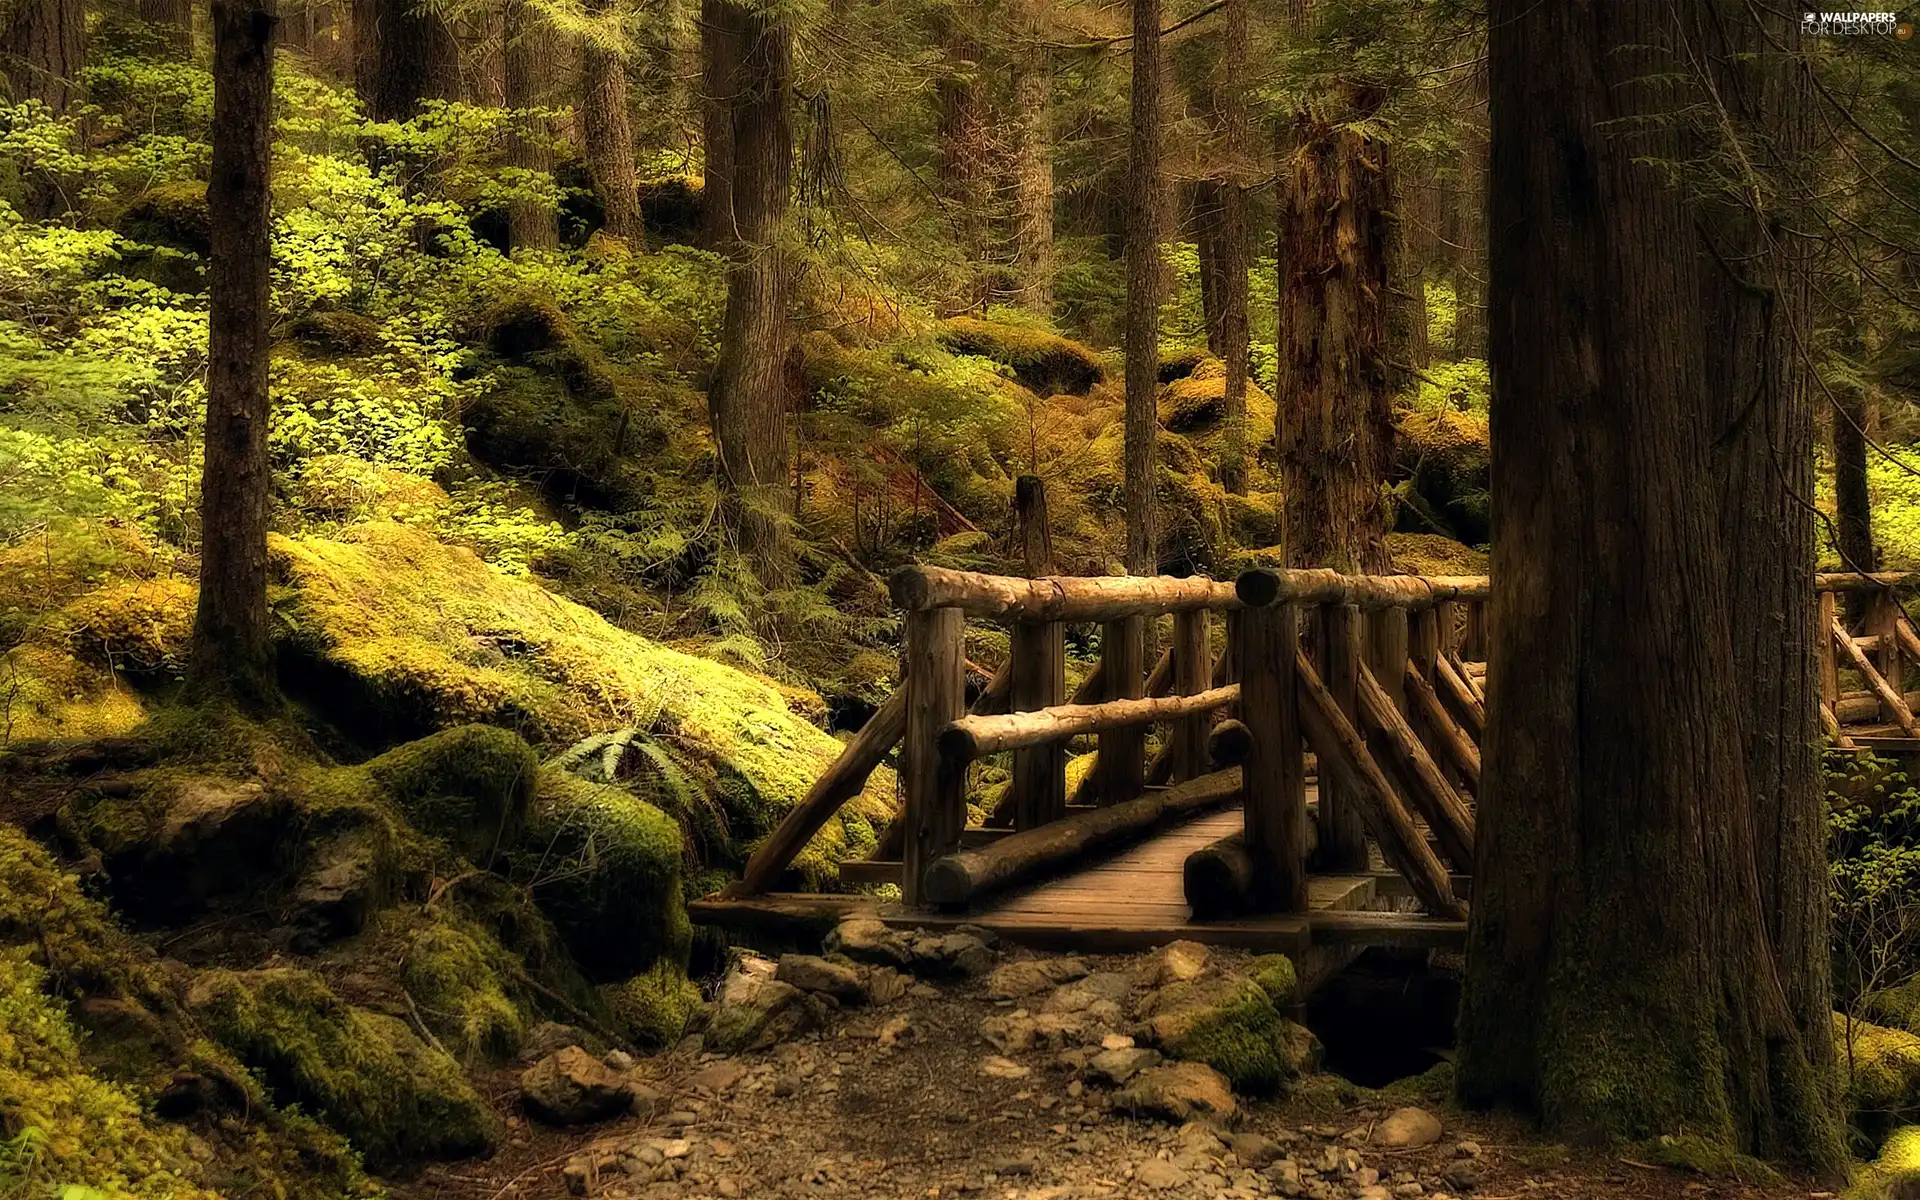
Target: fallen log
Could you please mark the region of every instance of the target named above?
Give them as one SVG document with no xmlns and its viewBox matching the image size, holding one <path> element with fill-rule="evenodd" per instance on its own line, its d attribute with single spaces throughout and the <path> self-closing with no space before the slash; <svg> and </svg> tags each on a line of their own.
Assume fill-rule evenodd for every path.
<svg viewBox="0 0 1920 1200">
<path fill-rule="evenodd" d="M 1234 767 L 1109 806 L 1078 813 L 1047 825 L 1000 838 L 988 846 L 955 852 L 935 860 L 926 870 L 921 893 L 925 900 L 941 905 L 958 905 L 1071 864 L 1082 857 L 1149 833 L 1164 822 L 1228 803 L 1241 794 L 1241 771 Z"/>
<path fill-rule="evenodd" d="M 1447 873 L 1416 825 L 1410 812 L 1371 756 L 1362 737 L 1331 696 L 1303 652 L 1295 664 L 1302 728 L 1319 757 L 1321 770 L 1332 775 L 1360 813 L 1388 864 L 1406 878 L 1415 896 L 1432 914 L 1463 920 L 1467 908 L 1451 891 Z"/>
</svg>

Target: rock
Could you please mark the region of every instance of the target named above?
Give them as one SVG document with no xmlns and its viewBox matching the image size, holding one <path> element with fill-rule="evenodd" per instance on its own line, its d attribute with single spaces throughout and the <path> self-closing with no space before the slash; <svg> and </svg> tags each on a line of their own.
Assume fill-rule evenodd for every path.
<svg viewBox="0 0 1920 1200">
<path fill-rule="evenodd" d="M 352 936 L 362 930 L 370 916 L 390 898 L 397 869 L 391 835 L 382 827 L 369 826 L 344 830 L 313 850 L 310 863 L 295 888 L 289 921 L 311 940 L 330 941 Z"/>
<path fill-rule="evenodd" d="M 1301 1172 L 1298 1163 L 1288 1157 L 1272 1162 L 1263 1172 L 1264 1177 L 1278 1190 L 1285 1195 L 1297 1194 L 1301 1186 Z"/>
<path fill-rule="evenodd" d="M 591 1174 L 591 1162 L 577 1157 L 568 1161 L 563 1168 L 563 1177 L 568 1193 L 575 1196 L 586 1196 Z"/>
<path fill-rule="evenodd" d="M 587 1044 L 588 1036 L 584 1031 L 574 1026 L 550 1021 L 539 1023 L 529 1030 L 522 1046 L 521 1055 L 524 1062 L 544 1058 L 568 1047 L 583 1047 Z"/>
<path fill-rule="evenodd" d="M 1123 1085 L 1139 1072 L 1159 1065 L 1162 1059 L 1160 1052 L 1148 1049 L 1125 1048 L 1112 1050 L 1104 1050 L 1092 1057 L 1087 1066 L 1085 1074 L 1088 1081 L 1111 1086 Z"/>
<path fill-rule="evenodd" d="M 906 994 L 911 984 L 911 978 L 890 967 L 867 967 L 865 978 L 865 984 L 870 1004 L 881 1006 L 893 1003 Z"/>
<path fill-rule="evenodd" d="M 1087 976 L 1090 968 L 1079 958 L 1039 958 L 1003 964 L 994 970 L 987 980 L 985 994 L 990 1000 L 1017 1000 Z"/>
<path fill-rule="evenodd" d="M 1031 1074 L 1031 1069 L 1001 1056 L 989 1056 L 981 1062 L 980 1073 L 991 1078 L 1008 1079 L 1022 1079 Z"/>
<path fill-rule="evenodd" d="M 1319 1060 L 1318 1042 L 1309 1031 L 1283 1018 L 1265 990 L 1251 980 L 1231 975 L 1215 975 L 1169 984 L 1145 997 L 1136 1012 L 1167 1057 L 1204 1063 L 1223 1073 L 1236 1089 L 1257 1094 L 1271 1093 L 1284 1083 L 1314 1070 Z"/>
<path fill-rule="evenodd" d="M 1171 983 L 1195 979 L 1204 973 L 1208 960 L 1208 950 L 1203 944 L 1181 939 L 1161 947 L 1144 960 L 1138 973 L 1141 986 L 1155 988 Z"/>
<path fill-rule="evenodd" d="M 869 918 L 857 918 L 841 922 L 825 939 L 825 951 L 840 954 L 859 962 L 901 968 L 909 967 L 913 961 L 913 955 L 906 937 L 878 920 Z"/>
<path fill-rule="evenodd" d="M 986 974 L 993 967 L 993 952 L 982 939 L 973 934 L 956 931 L 942 935 L 920 933 L 911 938 L 909 968 L 917 974 L 938 977 L 968 978 Z"/>
<path fill-rule="evenodd" d="M 1104 1014 L 1083 1013 L 1030 1015 L 1022 1009 L 1011 1013 L 993 1014 L 983 1019 L 979 1028 L 982 1037 L 1005 1055 L 1030 1050 L 1054 1050 L 1099 1043 L 1107 1033 L 1111 1023 L 1118 1020 L 1117 1011 Z"/>
<path fill-rule="evenodd" d="M 904 1014 L 900 1014 L 891 1018 L 879 1027 L 875 1035 L 876 1047 L 883 1051 L 890 1050 L 911 1033 L 913 1028 L 909 1017 Z"/>
<path fill-rule="evenodd" d="M 545 1058 L 523 1072 L 520 1081 L 523 1104 L 532 1115 L 550 1124 L 562 1126 L 582 1124 L 604 1119 L 629 1110 L 633 1101 L 619 1076 L 579 1047 L 567 1047 Z"/>
<path fill-rule="evenodd" d="M 665 1110 L 669 1102 L 668 1097 L 657 1089 L 643 1082 L 629 1078 L 623 1085 L 623 1090 L 628 1100 L 629 1107 L 634 1115 L 650 1120 Z"/>
<path fill-rule="evenodd" d="M 1355 1195 L 1355 1200 L 1392 1200 L 1392 1194 L 1388 1188 L 1377 1185 L 1362 1187 Z"/>
<path fill-rule="evenodd" d="M 1443 1179 L 1450 1188 L 1460 1192 L 1473 1192 L 1483 1183 L 1484 1174 L 1478 1165 L 1470 1160 L 1449 1166 L 1443 1173 Z"/>
<path fill-rule="evenodd" d="M 1158 1066 L 1140 1072 L 1113 1100 L 1115 1109 L 1171 1122 L 1184 1122 L 1196 1119 L 1228 1120 L 1236 1114 L 1237 1106 L 1227 1079 L 1217 1071 L 1200 1063 L 1182 1062 Z"/>
<path fill-rule="evenodd" d="M 1438 1141 L 1443 1131 L 1441 1123 L 1433 1114 L 1421 1108 L 1409 1106 L 1397 1110 L 1391 1114 L 1374 1129 L 1371 1140 L 1375 1145 L 1396 1149 L 1414 1149 L 1426 1147 Z"/>
<path fill-rule="evenodd" d="M 1133 1048 L 1137 1043 L 1132 1036 L 1113 1034 L 1102 1037 L 1100 1044 L 1102 1050 L 1120 1050 Z"/>
<path fill-rule="evenodd" d="M 1134 1170 L 1134 1180 L 1142 1186 L 1154 1190 L 1170 1190 L 1185 1186 L 1189 1180 L 1187 1174 L 1171 1162 L 1160 1159 L 1149 1159 Z"/>
<path fill-rule="evenodd" d="M 635 1061 L 632 1055 L 624 1050 L 614 1049 L 602 1056 L 602 1061 L 610 1070 L 620 1073 L 631 1071 L 635 1065 Z"/>
<path fill-rule="evenodd" d="M 687 1077 L 687 1083 L 699 1091 L 715 1095 L 728 1091 L 748 1074 L 748 1069 L 740 1063 L 729 1060 L 721 1060 L 702 1068 Z"/>
<path fill-rule="evenodd" d="M 1478 1159 L 1482 1153 L 1482 1148 L 1476 1141 L 1464 1140 L 1455 1144 L 1452 1151 L 1456 1157 L 1470 1159 Z"/>
<path fill-rule="evenodd" d="M 1127 976 L 1116 972 L 1103 972 L 1089 975 L 1082 979 L 1061 986 L 1043 1002 L 1040 1012 L 1050 1014 L 1067 1014 L 1088 1012 L 1105 1001 L 1116 1015 L 1132 994 L 1132 982 Z"/>
<path fill-rule="evenodd" d="M 861 971 L 854 965 L 836 962 L 816 956 L 789 954 L 780 958 L 774 978 L 803 990 L 827 995 L 845 1004 L 864 1004 L 868 999 L 867 987 Z"/>
<path fill-rule="evenodd" d="M 1272 1139 L 1255 1132 L 1244 1132 L 1234 1136 L 1229 1143 L 1229 1147 L 1241 1164 L 1257 1170 L 1268 1166 L 1280 1158 L 1282 1153 L 1280 1145 Z"/>
<path fill-rule="evenodd" d="M 788 983 L 770 977 L 765 971 L 736 968 L 723 982 L 704 1036 L 708 1047 L 722 1054 L 769 1048 L 819 1025 L 823 1018 L 820 1002 Z"/>
</svg>

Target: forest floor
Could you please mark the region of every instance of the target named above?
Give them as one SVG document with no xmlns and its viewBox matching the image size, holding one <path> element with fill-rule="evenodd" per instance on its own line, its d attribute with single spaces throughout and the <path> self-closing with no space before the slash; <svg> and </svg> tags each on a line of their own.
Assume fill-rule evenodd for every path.
<svg viewBox="0 0 1920 1200">
<path fill-rule="evenodd" d="M 987 998 L 978 980 L 916 988 L 889 1005 L 836 1012 L 826 1028 L 764 1051 L 723 1058 L 689 1046 L 639 1063 L 636 1072 L 671 1098 L 660 1116 L 626 1118 L 581 1129 L 554 1129 L 514 1116 L 507 1146 L 491 1161 L 445 1164 L 395 1188 L 403 1200 L 538 1200 L 584 1194 L 594 1200 L 697 1200 L 708 1197 L 980 1197 L 984 1200 L 1085 1200 L 1096 1197 L 1303 1197 L 1307 1200 L 1532 1200 L 1549 1197 L 1571 1200 L 1782 1200 L 1835 1195 L 1803 1181 L 1761 1186 L 1658 1168 L 1623 1152 L 1576 1151 L 1550 1144 L 1512 1117 L 1465 1112 L 1429 1097 L 1416 1102 L 1441 1120 L 1442 1136 L 1423 1149 L 1389 1150 L 1373 1144 L 1372 1131 L 1389 1113 L 1415 1100 L 1321 1074 L 1285 1098 L 1242 1102 L 1232 1128 L 1142 1120 L 1108 1111 L 1107 1093 L 1081 1083 L 1077 1064 L 1050 1050 L 1000 1059 L 979 1029 L 983 1020 L 1016 1006 Z M 518 1067 L 493 1078 L 494 1098 L 510 1108 L 518 1088 Z M 1137 958 L 1088 958 L 1094 971 L 1133 971 Z"/>
</svg>

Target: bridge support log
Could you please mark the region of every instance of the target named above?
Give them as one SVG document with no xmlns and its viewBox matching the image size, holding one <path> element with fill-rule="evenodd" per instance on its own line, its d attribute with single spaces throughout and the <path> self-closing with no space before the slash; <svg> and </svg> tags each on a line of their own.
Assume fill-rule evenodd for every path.
<svg viewBox="0 0 1920 1200">
<path fill-rule="evenodd" d="M 1357 679 L 1363 661 L 1362 622 L 1360 610 L 1352 604 L 1331 604 L 1317 609 L 1319 632 L 1318 658 L 1329 694 L 1349 720 L 1357 725 L 1359 718 Z M 1318 784 L 1317 851 L 1314 861 L 1320 869 L 1334 872 L 1365 871 L 1369 864 L 1365 830 L 1358 803 L 1346 796 L 1338 777 L 1321 770 Z"/>
<path fill-rule="evenodd" d="M 1014 627 L 1011 640 L 1012 688 L 1008 707 L 1016 713 L 1059 706 L 1065 697 L 1064 627 L 1058 623 L 1023 623 Z M 1060 741 L 1016 749 L 1013 753 L 1010 785 L 1015 829 L 1031 829 L 1062 817 L 1066 814 L 1065 745 Z"/>
<path fill-rule="evenodd" d="M 1444 854 L 1462 871 L 1471 870 L 1474 859 L 1474 835 L 1472 817 L 1400 709 L 1394 705 L 1370 672 L 1363 672 L 1360 681 L 1360 700 L 1367 725 L 1376 730 L 1401 768 L 1410 796 L 1438 840 Z M 1403 680 L 1410 664 L 1402 664 Z"/>
<path fill-rule="evenodd" d="M 1070 865 L 1084 856 L 1145 835 L 1163 823 L 1231 802 L 1242 793 L 1241 770 L 1232 769 L 1202 776 L 1163 791 L 1147 793 L 1132 800 L 1072 815 L 1043 827 L 1005 836 L 986 846 L 947 854 L 933 862 L 925 873 L 922 900 L 928 903 L 957 906 Z"/>
<path fill-rule="evenodd" d="M 939 732 L 964 714 L 964 615 L 956 608 L 942 608 L 910 613 L 907 618 L 904 672 L 908 707 L 902 763 L 905 796 L 902 893 L 907 904 L 921 903 L 921 881 L 927 865 L 956 848 L 966 819 L 965 794 L 966 762 L 940 753 Z"/>
<path fill-rule="evenodd" d="M 1477 745 L 1485 739 L 1485 716 L 1484 703 L 1477 690 L 1460 670 L 1455 662 L 1443 656 L 1436 665 L 1437 690 L 1460 726 Z"/>
<path fill-rule="evenodd" d="M 1405 877 L 1416 898 L 1434 915 L 1463 920 L 1467 908 L 1452 892 L 1446 871 L 1416 825 L 1405 804 L 1369 752 L 1359 732 L 1334 701 L 1310 663 L 1301 655 L 1297 664 L 1300 721 L 1308 739 L 1317 752 L 1323 775 L 1332 773 L 1357 803 L 1388 864 Z"/>
<path fill-rule="evenodd" d="M 1135 726 L 1111 729 L 1101 733 L 1097 750 L 1098 756 L 1086 778 L 1084 790 L 1095 804 L 1109 804 L 1139 796 L 1144 781 L 1146 729 Z M 1137 699 L 1146 695 L 1144 672 L 1146 622 L 1142 616 L 1104 622 L 1101 639 L 1101 670 L 1105 686 L 1100 698 L 1106 701 Z"/>
<path fill-rule="evenodd" d="M 1109 701 L 1093 705 L 1066 705 L 987 717 L 964 716 L 951 721 L 938 735 L 942 751 L 954 758 L 970 760 L 1003 751 L 1058 742 L 1073 737 L 1144 725 L 1156 721 L 1202 715 L 1235 702 L 1240 697 L 1238 684 L 1189 695 Z"/>
<path fill-rule="evenodd" d="M 1245 762 L 1246 796 L 1244 823 L 1246 845 L 1255 863 L 1260 908 L 1284 912 L 1304 912 L 1307 908 L 1307 821 L 1304 754 L 1294 670 L 1299 661 L 1297 609 L 1285 603 L 1245 610 L 1240 619 L 1240 714 L 1251 733 L 1250 752 Z"/>
<path fill-rule="evenodd" d="M 1173 665 L 1173 693 L 1183 696 L 1195 695 L 1208 691 L 1213 666 L 1208 637 L 1209 625 L 1207 611 L 1175 613 L 1173 642 L 1170 648 Z M 1178 780 L 1190 779 L 1206 773 L 1206 743 L 1211 720 L 1211 712 L 1200 712 L 1179 718 L 1174 722 L 1168 742 L 1172 778 Z"/>
<path fill-rule="evenodd" d="M 1457 724 L 1431 684 L 1410 662 L 1407 668 L 1406 687 L 1414 708 L 1431 736 L 1430 744 L 1477 796 L 1481 787 L 1481 756 L 1479 748 Z"/>
</svg>

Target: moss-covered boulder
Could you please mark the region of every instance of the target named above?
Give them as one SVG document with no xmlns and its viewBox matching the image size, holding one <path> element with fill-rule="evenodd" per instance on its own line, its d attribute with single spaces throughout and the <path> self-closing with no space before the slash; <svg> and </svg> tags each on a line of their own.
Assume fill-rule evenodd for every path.
<svg viewBox="0 0 1920 1200">
<path fill-rule="evenodd" d="M 447 841 L 473 862 L 484 866 L 520 839 L 539 775 L 539 760 L 527 742 L 512 731 L 476 724 L 448 729 L 394 749 L 364 764 L 364 772 L 415 828 Z"/>
<path fill-rule="evenodd" d="M 1011 369 L 1022 384 L 1041 396 L 1061 393 L 1084 394 L 1103 381 L 1107 373 L 1098 355 L 1087 346 L 1036 327 L 969 317 L 957 317 L 944 322 L 935 333 L 938 341 L 951 352 L 986 357 Z"/>
<path fill-rule="evenodd" d="M 256 1072 L 279 1104 L 298 1104 L 347 1137 L 377 1170 L 415 1161 L 466 1157 L 491 1152 L 500 1137 L 497 1121 L 453 1060 L 427 1046 L 399 1019 L 352 1006 L 339 999 L 318 974 L 294 969 L 278 968 L 247 972 L 211 971 L 196 979 L 188 994 L 189 1007 L 213 1038 Z"/>
<path fill-rule="evenodd" d="M 1903 1126 L 1888 1137 L 1875 1159 L 1858 1174 L 1846 1194 L 1846 1200 L 1909 1200 L 1920 1195 L 1920 1126 Z"/>
<path fill-rule="evenodd" d="M 1837 1055 L 1845 1087 L 1845 1098 L 1854 1128 L 1875 1142 L 1895 1128 L 1920 1118 L 1920 1035 L 1834 1014 L 1834 1025 Z"/>
<path fill-rule="evenodd" d="M 87 661 L 63 649 L 36 643 L 19 646 L 0 656 L 0 694 L 8 695 L 6 741 L 73 740 L 121 736 L 138 727 L 149 715 L 145 702 L 109 669 Z"/>
<path fill-rule="evenodd" d="M 620 983 L 608 985 L 601 989 L 607 1007 L 617 1025 L 640 1046 L 652 1049 L 662 1049 L 672 1046 L 691 1026 L 700 1012 L 702 1003 L 700 989 L 689 980 L 680 964 L 663 959 L 647 971 Z"/>
<path fill-rule="evenodd" d="M 397 524 L 374 523 L 355 527 L 338 540 L 273 538 L 269 551 L 283 593 L 278 609 L 292 631 L 286 647 L 329 701 L 328 712 L 370 741 L 476 722 L 516 729 L 538 746 L 561 748 L 606 729 L 630 725 L 650 730 L 702 766 L 731 837 L 742 850 L 773 827 L 839 754 L 843 744 L 796 714 L 781 690 L 768 681 L 711 660 L 680 652 L 617 628 L 592 611 L 555 595 L 533 581 L 504 574 L 467 551 Z M 884 769 L 816 837 L 795 864 L 809 886 L 832 879 L 834 863 L 870 850 L 894 806 L 892 773 Z"/>
<path fill-rule="evenodd" d="M 115 223 L 115 230 L 132 243 L 122 251 L 118 269 L 121 274 L 155 283 L 176 292 L 193 293 L 204 288 L 204 265 L 210 255 L 211 229 L 205 182 L 177 181 L 160 184 L 133 199 Z"/>
<path fill-rule="evenodd" d="M 554 770 L 541 774 L 539 793 L 524 836 L 509 858 L 514 876 L 529 886 L 537 903 L 551 920 L 590 979 L 619 982 L 646 971 L 662 960 L 683 967 L 692 937 L 681 889 L 683 856 L 680 826 L 659 810 L 619 786 L 596 784 Z"/>
<path fill-rule="evenodd" d="M 436 1036 L 465 1063 L 506 1060 L 518 1053 L 529 1025 L 528 1013 L 511 993 L 517 990 L 510 965 L 503 962 L 504 952 L 488 934 L 461 921 L 443 918 L 430 922 L 410 939 L 398 978 Z"/>
<path fill-rule="evenodd" d="M 1281 1016 L 1272 997 L 1261 984 L 1241 975 L 1211 974 L 1200 978 L 1170 983 L 1147 996 L 1138 1011 L 1158 1046 L 1170 1057 L 1209 1065 L 1227 1078 L 1237 1091 L 1265 1095 L 1316 1067 L 1319 1047 L 1310 1033 Z M 1275 979 L 1272 963 L 1264 973 Z"/>
<path fill-rule="evenodd" d="M 1395 465 L 1393 481 L 1401 484 L 1402 515 L 1398 527 L 1405 532 L 1440 534 L 1468 545 L 1483 545 L 1490 541 L 1490 442 L 1487 418 L 1483 414 L 1438 408 L 1403 412 L 1396 421 Z"/>
<path fill-rule="evenodd" d="M 1394 566 L 1403 573 L 1426 576 L 1483 576 L 1489 574 L 1490 558 L 1486 553 L 1442 535 L 1398 532 L 1386 535 L 1387 550 Z"/>
</svg>

